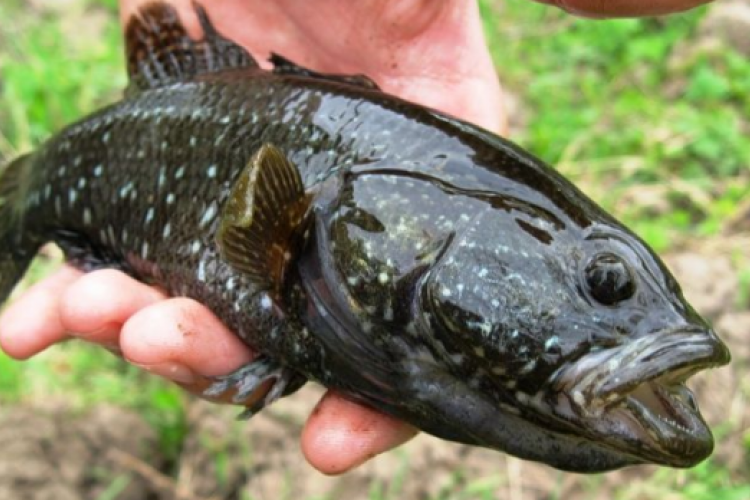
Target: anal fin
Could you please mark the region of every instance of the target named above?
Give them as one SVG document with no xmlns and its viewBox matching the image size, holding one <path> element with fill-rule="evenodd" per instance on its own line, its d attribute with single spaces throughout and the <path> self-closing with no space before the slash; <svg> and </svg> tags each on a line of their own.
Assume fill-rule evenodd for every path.
<svg viewBox="0 0 750 500">
<path fill-rule="evenodd" d="M 306 378 L 294 371 L 281 365 L 268 357 L 262 356 L 241 367 L 228 375 L 214 378 L 212 382 L 202 390 L 202 395 L 211 400 L 245 405 L 246 409 L 239 415 L 239 419 L 248 419 L 280 398 L 296 391 L 306 382 Z"/>
<path fill-rule="evenodd" d="M 219 34 L 211 22 L 204 8 L 194 1 L 193 5 L 203 31 L 203 37 L 200 41 L 190 38 L 174 7 L 162 1 L 147 4 L 131 17 L 126 27 L 126 54 L 130 84 L 126 93 L 130 94 L 147 89 L 157 88 L 180 82 L 190 81 L 201 75 L 213 73 L 228 69 L 245 68 L 257 68 L 258 64 L 244 48 Z"/>
</svg>

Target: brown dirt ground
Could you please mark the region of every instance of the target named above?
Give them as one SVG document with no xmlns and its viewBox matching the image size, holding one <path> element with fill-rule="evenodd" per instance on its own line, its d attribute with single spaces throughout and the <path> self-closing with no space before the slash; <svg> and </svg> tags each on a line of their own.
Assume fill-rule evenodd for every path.
<svg viewBox="0 0 750 500">
<path fill-rule="evenodd" d="M 103 498 L 142 499 L 206 500 L 243 498 L 240 492 L 249 492 L 252 499 L 327 498 L 367 499 L 374 488 L 381 488 L 384 498 L 444 498 L 464 491 L 462 498 L 487 498 L 467 496 L 467 487 L 493 492 L 493 497 L 520 500 L 551 498 L 609 498 L 616 487 L 622 498 L 679 498 L 679 484 L 672 483 L 660 493 L 651 491 L 654 481 L 644 481 L 658 470 L 654 467 L 638 467 L 594 477 L 567 474 L 487 450 L 458 445 L 421 435 L 400 449 L 380 456 L 351 473 L 338 477 L 325 477 L 308 466 L 300 453 L 298 441 L 301 424 L 321 393 L 320 389 L 311 385 L 246 423 L 234 423 L 236 409 L 213 406 L 196 400 L 189 409 L 190 432 L 184 446 L 176 476 L 163 474 L 155 433 L 137 416 L 125 410 L 108 407 L 96 408 L 85 415 L 71 414 L 63 408 L 17 408 L 0 414 L 0 498 L 22 500 Z M 750 425 L 749 382 L 740 375 L 747 372 L 750 361 L 750 304 L 739 304 L 737 264 L 733 264 L 731 246 L 716 242 L 701 249 L 669 256 L 668 261 L 695 307 L 712 321 L 735 355 L 732 366 L 698 376 L 692 385 L 697 391 L 705 416 L 713 426 L 725 429 L 717 445 L 716 461 L 728 470 L 747 475 L 747 454 L 740 442 Z M 745 249 L 747 241 L 733 240 Z"/>
</svg>

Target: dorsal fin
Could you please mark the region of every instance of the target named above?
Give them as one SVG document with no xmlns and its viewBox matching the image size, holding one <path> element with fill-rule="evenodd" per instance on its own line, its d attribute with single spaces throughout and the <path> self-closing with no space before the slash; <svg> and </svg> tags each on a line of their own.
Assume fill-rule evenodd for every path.
<svg viewBox="0 0 750 500">
<path fill-rule="evenodd" d="M 321 79 L 338 82 L 374 90 L 380 90 L 379 86 L 370 78 L 361 74 L 349 75 L 321 73 L 303 67 L 276 53 L 272 53 L 269 60 L 274 66 L 273 72 L 282 75 L 293 75 Z"/>
<path fill-rule="evenodd" d="M 126 54 L 130 84 L 126 93 L 131 94 L 139 91 L 192 80 L 199 75 L 212 73 L 231 68 L 257 68 L 258 64 L 245 49 L 219 34 L 211 22 L 204 8 L 194 1 L 193 5 L 203 31 L 203 39 L 194 40 L 189 36 L 174 7 L 160 0 L 146 5 L 129 19 L 126 30 Z"/>
</svg>

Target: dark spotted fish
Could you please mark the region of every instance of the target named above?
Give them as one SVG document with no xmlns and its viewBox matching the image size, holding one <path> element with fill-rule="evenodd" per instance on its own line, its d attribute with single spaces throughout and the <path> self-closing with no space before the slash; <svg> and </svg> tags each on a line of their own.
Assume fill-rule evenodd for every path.
<svg viewBox="0 0 750 500">
<path fill-rule="evenodd" d="M 42 243 L 56 241 L 72 263 L 85 271 L 112 266 L 144 281 L 203 302 L 262 357 L 207 388 L 207 396 L 231 394 L 236 402 L 250 402 L 249 415 L 312 379 L 442 438 L 500 450 L 566 470 L 591 472 L 648 462 L 680 467 L 693 465 L 710 455 L 714 441 L 685 382 L 693 373 L 729 362 L 728 349 L 682 297 L 679 286 L 651 249 L 553 170 L 520 149 L 475 126 L 383 93 L 366 77 L 319 74 L 273 55 L 274 70 L 262 71 L 247 52 L 215 31 L 202 8 L 195 6 L 205 34 L 202 40 L 190 40 L 172 8 L 157 2 L 132 19 L 127 32 L 131 82 L 125 99 L 67 128 L 34 153 L 11 162 L 2 178 L 0 218 L 0 300 L 5 300 Z"/>
</svg>

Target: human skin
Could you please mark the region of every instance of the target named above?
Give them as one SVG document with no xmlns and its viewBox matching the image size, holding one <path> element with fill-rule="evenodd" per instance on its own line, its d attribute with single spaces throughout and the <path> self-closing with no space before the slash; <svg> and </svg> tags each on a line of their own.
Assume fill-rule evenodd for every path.
<svg viewBox="0 0 750 500">
<path fill-rule="evenodd" d="M 262 62 L 272 50 L 307 67 L 326 72 L 367 74 L 386 91 L 452 114 L 504 135 L 507 128 L 500 87 L 485 43 L 477 4 L 467 0 L 328 0 L 227 0 L 202 2 L 220 32 L 249 49 Z M 140 367 L 167 378 L 197 394 L 206 378 L 226 374 L 252 360 L 255 355 L 206 308 L 189 298 L 169 298 L 161 291 L 134 280 L 115 270 L 104 270 L 85 274 L 67 266 L 23 293 L 0 317 L 0 346 L 11 356 L 24 360 L 59 342 L 76 338 L 102 345 Z M 308 420 L 301 437 L 302 451 L 309 462 L 323 473 L 338 474 L 408 440 L 418 431 L 406 424 L 329 392 L 322 398 Z M 589 18 L 662 14 L 684 10 L 707 2 L 700 0 L 537 0 Z M 172 0 L 192 36 L 201 36 L 190 0 Z M 124 22 L 147 0 L 121 0 L 122 18 Z"/>
</svg>

